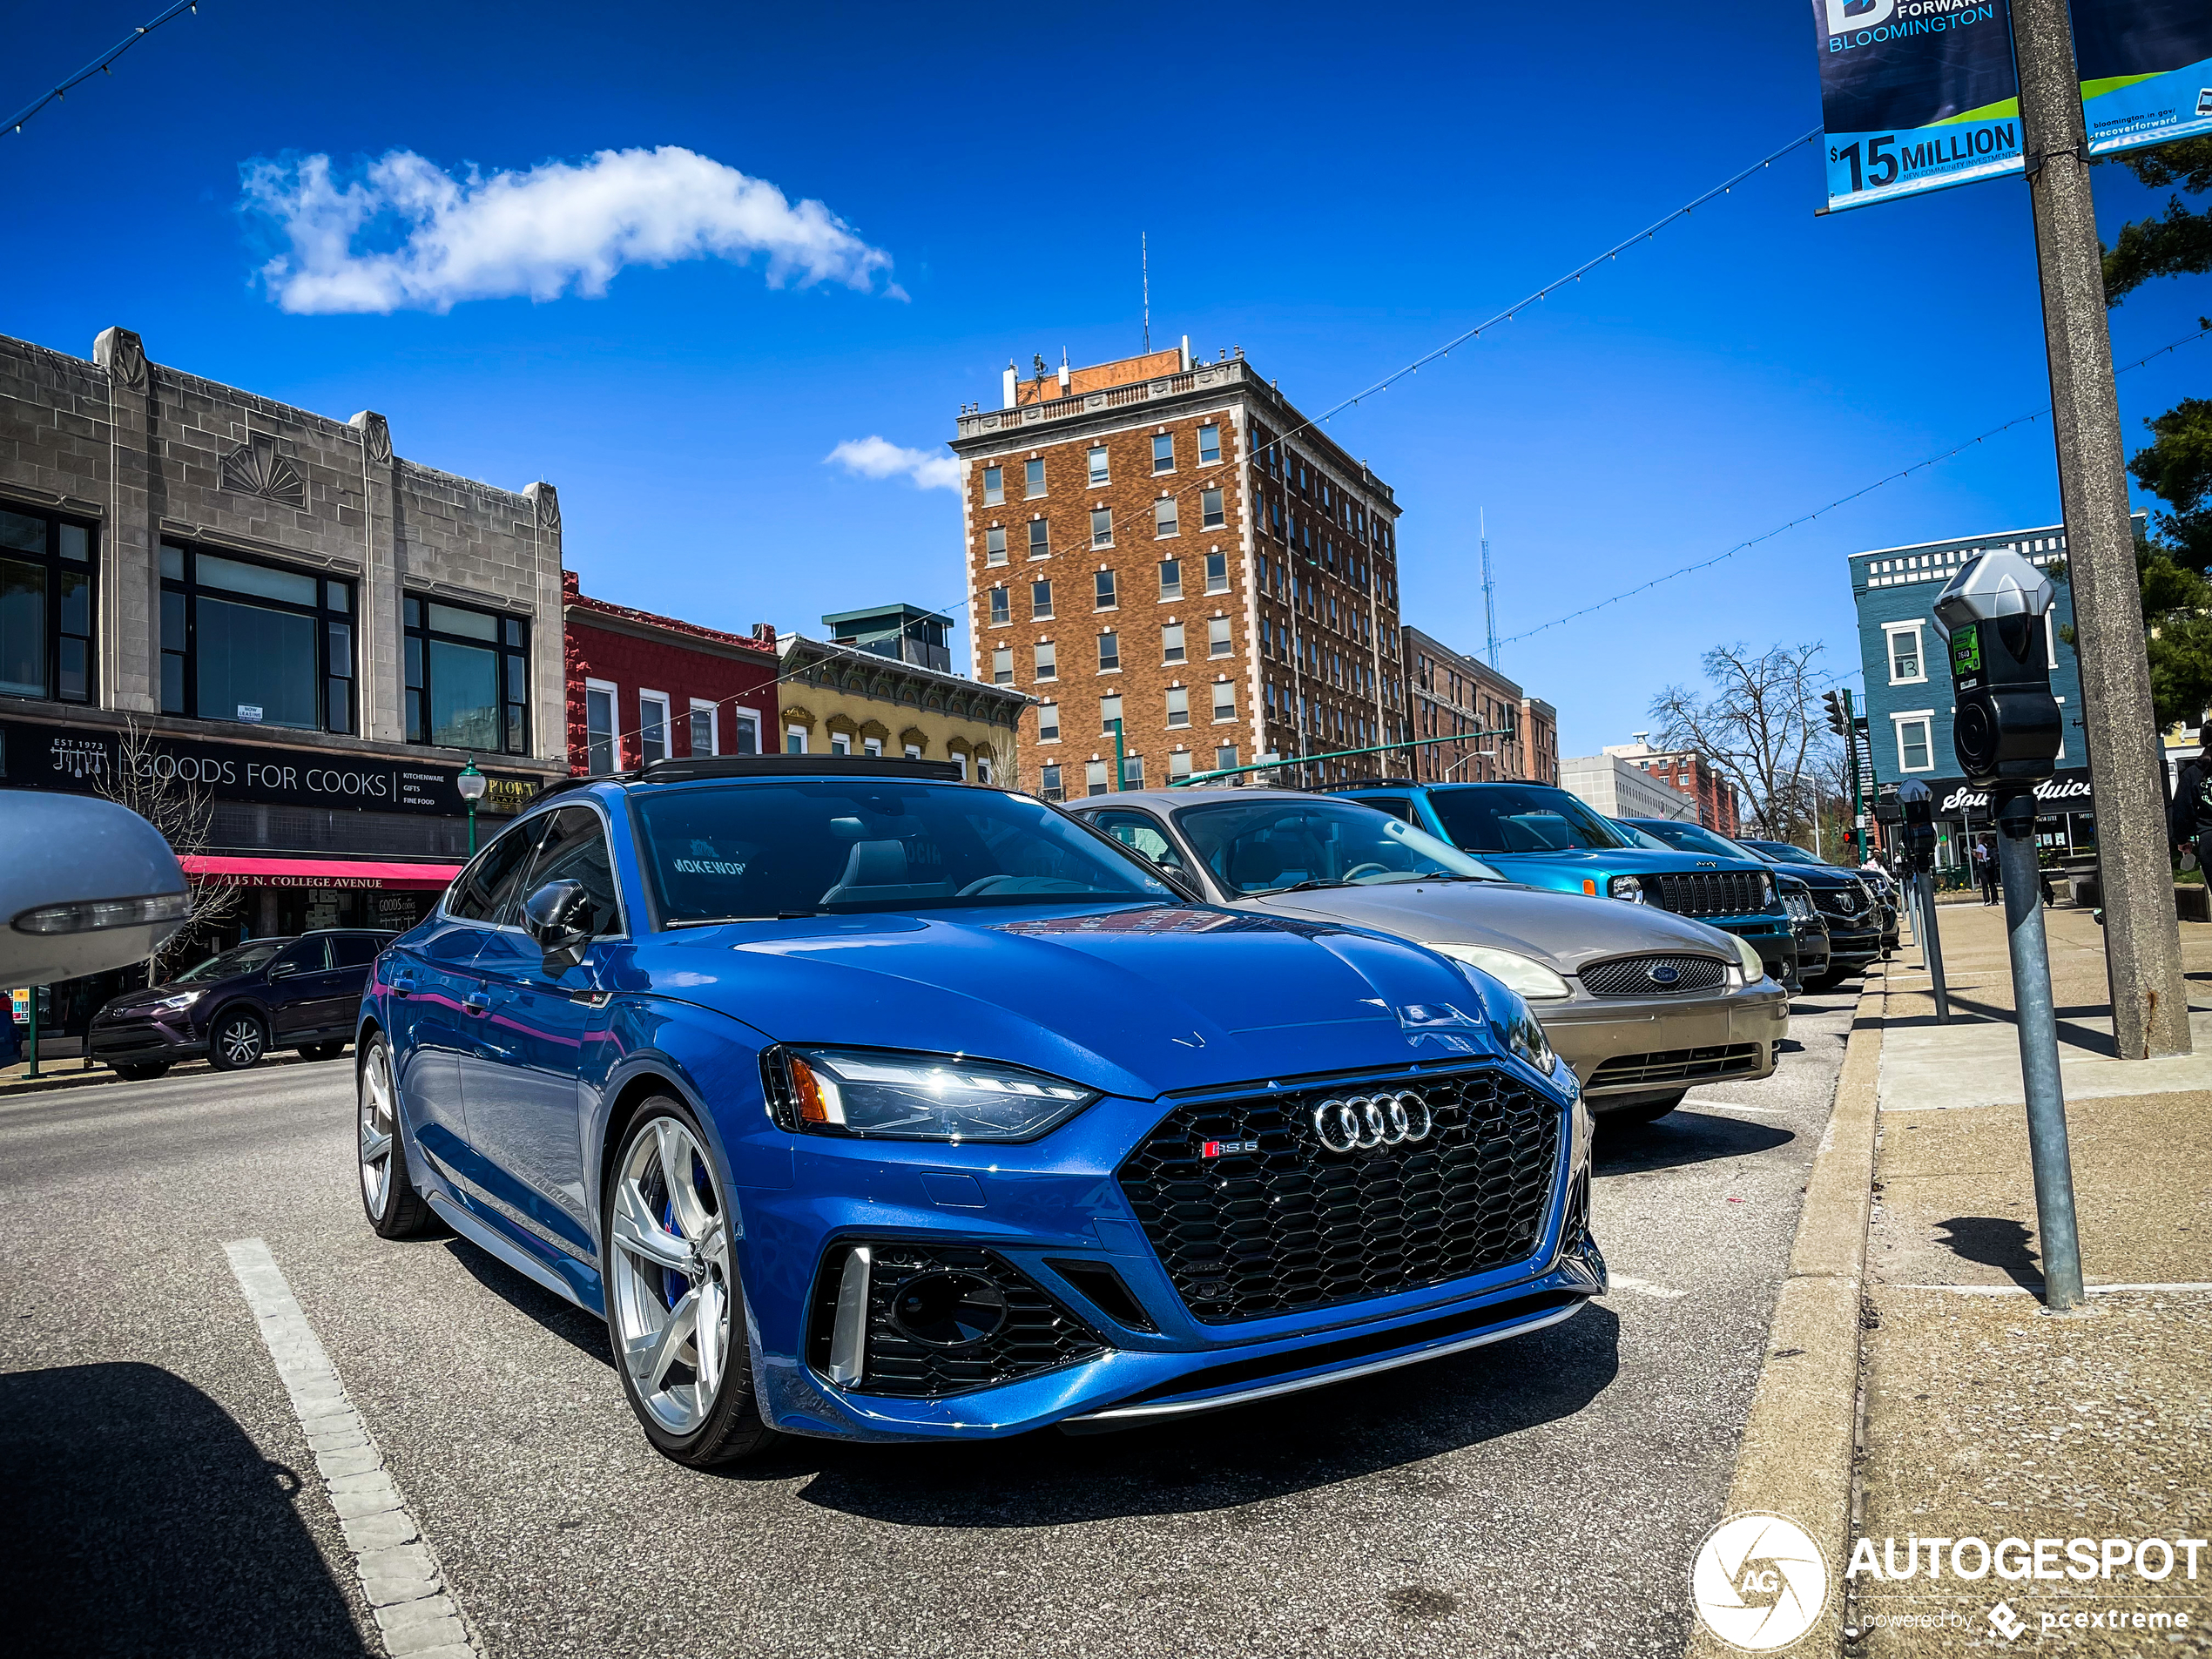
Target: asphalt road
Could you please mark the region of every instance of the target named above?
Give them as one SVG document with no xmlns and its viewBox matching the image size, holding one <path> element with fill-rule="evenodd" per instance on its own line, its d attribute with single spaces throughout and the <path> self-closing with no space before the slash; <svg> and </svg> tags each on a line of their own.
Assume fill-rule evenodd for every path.
<svg viewBox="0 0 2212 1659">
<path fill-rule="evenodd" d="M 0 1103 L 0 1197 L 8 1262 L 0 1309 L 0 1594 L 11 1651 L 204 1656 L 382 1654 L 327 1495 L 222 1246 L 263 1238 L 393 1470 L 483 1647 L 493 1656 L 1175 1656 L 1573 1653 L 1676 1656 L 1687 1629 L 1686 1561 L 1720 1512 L 1809 1168 L 1824 1125 L 1856 988 L 1797 1002 L 1791 1049 L 1771 1080 L 1703 1089 L 1661 1124 L 1601 1136 L 1595 1220 L 1616 1289 L 1562 1326 L 1447 1360 L 1169 1427 L 1082 1440 L 1051 1434 L 957 1448 L 856 1448 L 804 1440 L 720 1476 L 685 1472 L 649 1450 L 613 1377 L 604 1328 L 456 1239 L 384 1244 L 362 1222 L 354 1174 L 350 1061 L 36 1095 Z"/>
</svg>

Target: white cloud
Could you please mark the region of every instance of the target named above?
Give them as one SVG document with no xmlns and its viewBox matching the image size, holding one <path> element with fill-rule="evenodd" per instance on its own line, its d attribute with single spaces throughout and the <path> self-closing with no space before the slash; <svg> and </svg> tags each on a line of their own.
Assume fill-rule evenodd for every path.
<svg viewBox="0 0 2212 1659">
<path fill-rule="evenodd" d="M 899 446 L 876 435 L 863 439 L 840 442 L 824 460 L 866 477 L 880 479 L 905 475 L 920 489 L 960 489 L 959 462 L 954 458 Z"/>
<path fill-rule="evenodd" d="M 776 186 L 679 146 L 601 152 L 579 165 L 551 161 L 525 171 L 451 175 L 411 151 L 394 151 L 342 183 L 327 155 L 249 162 L 243 169 L 243 207 L 273 222 L 290 246 L 259 272 L 275 301 L 290 313 L 388 313 L 403 308 L 444 312 L 461 300 L 520 296 L 549 301 L 570 291 L 597 298 L 622 266 L 714 257 L 741 263 L 762 255 L 771 286 L 833 281 L 867 292 L 882 274 L 889 297 L 907 297 L 888 278 L 891 255 L 867 243 L 817 199 L 792 204 Z"/>
</svg>

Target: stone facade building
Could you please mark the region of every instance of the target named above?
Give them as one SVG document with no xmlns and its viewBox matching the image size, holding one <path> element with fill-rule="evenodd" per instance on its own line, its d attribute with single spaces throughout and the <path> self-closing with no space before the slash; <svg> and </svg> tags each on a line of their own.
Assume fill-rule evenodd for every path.
<svg viewBox="0 0 2212 1659">
<path fill-rule="evenodd" d="M 1405 691 L 1398 622 L 1396 503 L 1389 487 L 1318 432 L 1240 356 L 1194 365 L 1185 347 L 1082 368 L 1006 374 L 1000 409 L 962 411 L 951 447 L 961 459 L 966 562 L 975 678 L 1031 694 L 1037 705 L 1022 716 L 1021 786 L 1053 799 L 1107 792 L 1120 721 L 1127 786 L 1157 785 L 1192 772 L 1355 748 L 1403 738 Z M 1279 767 L 1279 781 L 1318 786 L 1376 772 L 1376 758 Z M 1406 763 L 1393 755 L 1382 769 L 1404 777 Z"/>
<path fill-rule="evenodd" d="M 1556 784 L 1560 779 L 1555 712 L 1548 702 L 1528 697 L 1520 685 L 1476 658 L 1454 651 L 1433 637 L 1409 625 L 1403 631 L 1410 737 L 1417 740 L 1467 732 L 1466 742 L 1426 744 L 1407 752 L 1413 776 L 1424 782 L 1515 780 Z"/>
<path fill-rule="evenodd" d="M 1634 761 L 1609 750 L 1597 755 L 1567 758 L 1561 764 L 1561 786 L 1608 818 L 1663 818 L 1689 821 L 1696 818 L 1694 804 L 1687 796 L 1639 768 Z"/>
<path fill-rule="evenodd" d="M 1032 699 L 1019 691 L 898 659 L 858 644 L 820 641 L 792 633 L 778 641 L 781 664 L 779 745 L 785 753 L 880 754 L 953 761 L 975 781 L 1008 783 L 1017 777 L 1018 726 Z"/>
<path fill-rule="evenodd" d="M 632 769 L 664 758 L 772 753 L 778 712 L 776 679 L 781 670 L 774 627 L 758 624 L 750 636 L 731 633 L 583 596 L 574 572 L 564 572 L 567 758 L 572 773 L 597 775 Z"/>
<path fill-rule="evenodd" d="M 398 455 L 384 417 L 368 410 L 340 421 L 150 361 L 138 335 L 118 327 L 100 334 L 90 361 L 0 336 L 0 786 L 91 790 L 128 749 L 161 776 L 199 782 L 213 799 L 212 845 L 187 863 L 196 880 L 252 888 L 233 925 L 260 934 L 317 926 L 408 924 L 436 897 L 466 849 L 468 816 L 453 779 L 472 754 L 493 781 L 482 811 L 513 811 L 545 778 L 564 772 L 558 497 L 549 483 L 513 493 L 434 469 Z"/>
</svg>

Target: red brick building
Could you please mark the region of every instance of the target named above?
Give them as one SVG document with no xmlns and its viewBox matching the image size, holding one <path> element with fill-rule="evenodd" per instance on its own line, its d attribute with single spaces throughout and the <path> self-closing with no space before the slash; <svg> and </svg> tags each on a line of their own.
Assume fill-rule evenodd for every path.
<svg viewBox="0 0 2212 1659">
<path fill-rule="evenodd" d="M 1639 733 L 1635 744 L 1608 746 L 1602 752 L 1622 759 L 1695 801 L 1697 823 L 1708 829 L 1732 838 L 1742 833 L 1734 791 L 1702 755 L 1690 752 L 1664 753 L 1652 751 Z"/>
<path fill-rule="evenodd" d="M 1555 711 L 1547 701 L 1528 696 L 1521 686 L 1478 658 L 1453 651 L 1421 630 L 1404 627 L 1402 659 L 1406 668 L 1410 736 L 1416 740 L 1468 733 L 1465 742 L 1425 744 L 1407 752 L 1413 776 L 1423 782 L 1519 780 L 1555 785 L 1561 781 Z"/>
<path fill-rule="evenodd" d="M 583 596 L 575 573 L 563 571 L 569 761 L 572 775 L 627 770 L 662 758 L 712 754 L 750 754 L 776 748 L 779 658 L 774 627 L 760 624 L 751 636 L 737 635 Z"/>
</svg>

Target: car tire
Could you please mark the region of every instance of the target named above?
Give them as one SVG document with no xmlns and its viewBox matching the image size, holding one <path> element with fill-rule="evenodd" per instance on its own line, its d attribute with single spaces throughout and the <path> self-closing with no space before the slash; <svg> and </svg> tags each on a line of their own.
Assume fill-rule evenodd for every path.
<svg viewBox="0 0 2212 1659">
<path fill-rule="evenodd" d="M 723 1466 L 756 1453 L 780 1438 L 758 1411 L 733 1233 L 720 1176 L 697 1121 L 680 1102 L 665 1095 L 645 1101 L 623 1136 L 602 1197 L 601 1236 L 606 1311 L 616 1370 L 638 1421 L 656 1449 L 675 1462 L 698 1469 Z M 698 1330 L 704 1317 L 709 1328 L 703 1342 Z"/>
<path fill-rule="evenodd" d="M 362 1049 L 357 1075 L 357 1150 L 364 1211 L 373 1229 L 384 1238 L 418 1237 L 432 1229 L 435 1216 L 412 1182 L 408 1166 L 404 1136 L 399 1121 L 400 1104 L 388 1042 L 381 1034 L 371 1036 Z"/>
<path fill-rule="evenodd" d="M 128 1081 L 146 1081 L 158 1078 L 169 1071 L 171 1062 L 154 1062 L 115 1063 L 111 1068 L 119 1078 Z"/>
<path fill-rule="evenodd" d="M 346 1047 L 345 1042 L 338 1041 L 303 1045 L 300 1051 L 304 1059 L 313 1062 L 327 1062 L 341 1057 Z"/>
<path fill-rule="evenodd" d="M 216 1070 L 231 1071 L 251 1069 L 265 1055 L 267 1047 L 267 1030 L 260 1017 L 246 1008 L 231 1009 L 219 1015 L 210 1028 L 208 1058 Z"/>
<path fill-rule="evenodd" d="M 1686 1089 L 1669 1096 L 1597 1113 L 1597 1122 L 1600 1126 L 1609 1124 L 1627 1125 L 1649 1123 L 1669 1115 L 1682 1104 L 1687 1094 Z"/>
</svg>

